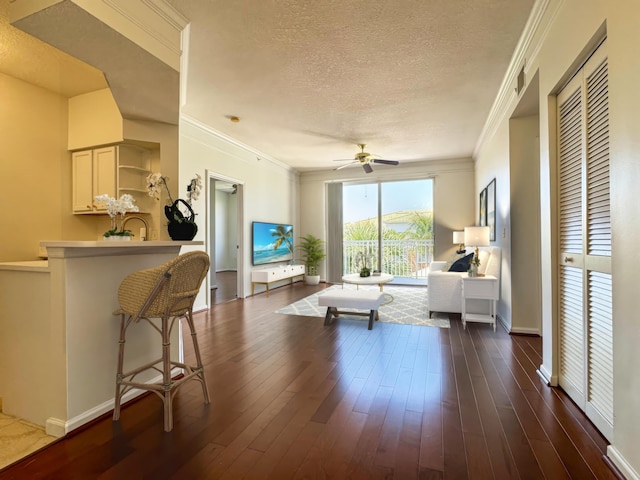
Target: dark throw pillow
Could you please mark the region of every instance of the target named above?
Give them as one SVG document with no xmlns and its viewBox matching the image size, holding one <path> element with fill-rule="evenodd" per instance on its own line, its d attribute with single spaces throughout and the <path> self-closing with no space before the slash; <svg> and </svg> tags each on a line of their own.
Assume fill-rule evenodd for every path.
<svg viewBox="0 0 640 480">
<path fill-rule="evenodd" d="M 453 272 L 467 272 L 469 269 L 471 261 L 474 255 L 473 252 L 455 261 L 451 266 L 448 271 Z"/>
</svg>

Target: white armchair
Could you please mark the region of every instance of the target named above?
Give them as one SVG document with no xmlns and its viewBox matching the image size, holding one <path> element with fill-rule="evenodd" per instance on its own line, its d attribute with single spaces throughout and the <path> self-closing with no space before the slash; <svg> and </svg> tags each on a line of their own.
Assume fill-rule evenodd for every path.
<svg viewBox="0 0 640 480">
<path fill-rule="evenodd" d="M 468 274 L 465 272 L 455 272 L 443 271 L 448 262 L 440 261 L 435 261 L 430 264 L 428 275 L 428 285 L 427 289 L 428 301 L 428 316 L 431 317 L 432 312 L 462 313 L 462 276 Z M 501 249 L 498 247 L 479 247 L 480 264 L 478 273 L 488 275 L 492 275 L 500 279 L 501 257 Z M 471 253 L 474 249 L 468 249 L 467 253 Z"/>
</svg>

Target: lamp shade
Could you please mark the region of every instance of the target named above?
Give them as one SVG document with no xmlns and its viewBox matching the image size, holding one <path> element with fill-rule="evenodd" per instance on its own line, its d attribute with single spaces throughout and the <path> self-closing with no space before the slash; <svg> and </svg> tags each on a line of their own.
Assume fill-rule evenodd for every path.
<svg viewBox="0 0 640 480">
<path fill-rule="evenodd" d="M 464 231 L 454 231 L 453 234 L 453 243 L 456 244 L 463 244 L 464 242 Z"/>
<path fill-rule="evenodd" d="M 464 241 L 465 245 L 470 246 L 490 246 L 490 227 L 486 226 L 478 227 L 480 226 L 472 226 L 470 227 L 465 227 L 464 232 Z"/>
</svg>

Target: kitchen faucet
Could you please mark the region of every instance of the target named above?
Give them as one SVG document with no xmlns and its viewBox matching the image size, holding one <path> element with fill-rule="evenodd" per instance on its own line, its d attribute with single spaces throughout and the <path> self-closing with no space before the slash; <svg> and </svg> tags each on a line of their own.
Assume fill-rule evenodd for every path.
<svg viewBox="0 0 640 480">
<path fill-rule="evenodd" d="M 140 221 L 144 224 L 145 230 L 145 236 L 141 236 L 141 241 L 146 241 L 147 237 L 149 234 L 149 227 L 148 223 L 143 217 L 137 216 L 126 216 L 122 224 L 122 229 L 124 230 L 127 223 L 131 220 L 136 220 L 136 219 Z"/>
</svg>

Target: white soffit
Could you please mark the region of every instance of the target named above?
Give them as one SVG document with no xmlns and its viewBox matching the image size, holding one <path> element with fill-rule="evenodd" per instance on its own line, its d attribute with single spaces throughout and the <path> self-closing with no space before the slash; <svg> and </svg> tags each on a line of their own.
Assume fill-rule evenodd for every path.
<svg viewBox="0 0 640 480">
<path fill-rule="evenodd" d="M 71 97 L 106 88 L 107 83 L 102 72 L 12 26 L 9 22 L 9 12 L 11 0 L 0 0 L 0 73 L 13 77 L 67 97 Z"/>
<path fill-rule="evenodd" d="M 131 119 L 151 120 L 174 124 L 178 124 L 179 112 L 179 72 L 73 2 L 65 0 L 12 22 L 16 27 L 104 72 L 111 90 L 123 117 Z"/>
</svg>

